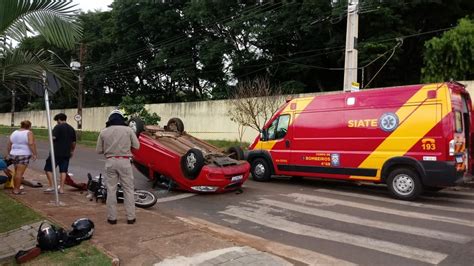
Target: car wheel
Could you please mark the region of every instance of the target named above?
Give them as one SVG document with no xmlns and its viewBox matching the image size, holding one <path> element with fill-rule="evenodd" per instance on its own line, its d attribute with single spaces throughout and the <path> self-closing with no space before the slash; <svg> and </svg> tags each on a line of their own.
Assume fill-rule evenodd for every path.
<svg viewBox="0 0 474 266">
<path fill-rule="evenodd" d="M 228 155 L 229 153 L 229 157 L 236 160 L 243 160 L 244 158 L 244 153 L 241 147 L 235 146 L 233 147 L 228 148 L 227 153 Z"/>
<path fill-rule="evenodd" d="M 184 124 L 182 120 L 178 118 L 172 118 L 168 121 L 167 126 L 168 130 L 175 131 L 180 132 L 178 133 L 183 133 L 184 131 Z"/>
<path fill-rule="evenodd" d="M 392 195 L 396 198 L 403 200 L 413 200 L 417 198 L 422 192 L 423 188 L 419 177 L 417 173 L 410 169 L 404 168 L 398 168 L 391 172 L 387 180 L 387 184 L 390 191 Z"/>
<path fill-rule="evenodd" d="M 196 178 L 199 174 L 201 170 L 205 163 L 205 161 L 203 153 L 198 149 L 192 148 L 181 158 L 181 167 L 184 174 L 187 178 L 192 180 Z"/>
<path fill-rule="evenodd" d="M 271 176 L 270 168 L 268 163 L 266 159 L 260 158 L 256 158 L 258 159 L 253 160 L 251 166 L 251 171 L 253 180 L 261 182 L 268 181 L 270 180 Z"/>
<path fill-rule="evenodd" d="M 131 117 L 128 122 L 128 126 L 134 131 L 137 136 L 139 136 L 141 132 L 143 132 L 145 129 L 145 124 L 143 120 L 142 120 L 138 117 Z"/>
</svg>

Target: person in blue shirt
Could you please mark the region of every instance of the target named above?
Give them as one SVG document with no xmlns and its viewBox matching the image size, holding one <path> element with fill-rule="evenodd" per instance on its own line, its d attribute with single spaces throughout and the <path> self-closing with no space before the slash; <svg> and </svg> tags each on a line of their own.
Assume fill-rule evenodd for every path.
<svg viewBox="0 0 474 266">
<path fill-rule="evenodd" d="M 4 159 L 0 156 L 0 171 L 3 171 L 7 169 L 7 164 Z M 0 184 L 3 184 L 7 182 L 8 181 L 8 177 L 5 175 L 0 175 Z"/>
</svg>

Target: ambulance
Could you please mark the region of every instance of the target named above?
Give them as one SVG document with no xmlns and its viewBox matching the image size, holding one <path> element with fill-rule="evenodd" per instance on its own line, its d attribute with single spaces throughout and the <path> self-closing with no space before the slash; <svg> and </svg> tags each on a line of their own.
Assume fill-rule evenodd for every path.
<svg viewBox="0 0 474 266">
<path fill-rule="evenodd" d="M 246 155 L 251 167 L 251 173 L 255 181 L 269 181 L 272 175 L 296 176 L 385 183 L 393 196 L 403 200 L 413 200 L 425 190 L 435 191 L 464 182 L 465 178 L 472 167 L 471 160 L 472 156 L 471 141 L 473 136 L 471 99 L 464 85 L 456 82 L 447 82 L 436 84 L 403 86 L 324 95 L 294 99 L 286 102 L 265 125 L 261 133 L 251 145 Z"/>
</svg>

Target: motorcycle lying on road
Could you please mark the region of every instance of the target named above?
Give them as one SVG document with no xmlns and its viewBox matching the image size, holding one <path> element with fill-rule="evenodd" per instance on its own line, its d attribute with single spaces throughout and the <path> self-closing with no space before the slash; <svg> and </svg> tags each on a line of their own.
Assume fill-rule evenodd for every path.
<svg viewBox="0 0 474 266">
<path fill-rule="evenodd" d="M 101 174 L 98 176 L 94 177 L 88 172 L 88 178 L 87 189 L 88 193 L 87 197 L 92 201 L 95 196 L 96 202 L 100 200 L 105 204 L 107 197 L 107 189 L 105 185 Z M 152 193 L 148 191 L 144 190 L 134 190 L 135 204 L 136 207 L 144 208 L 148 208 L 153 206 L 156 204 L 157 200 L 156 196 Z M 124 198 L 123 190 L 119 182 L 117 189 L 117 202 L 123 202 Z"/>
</svg>

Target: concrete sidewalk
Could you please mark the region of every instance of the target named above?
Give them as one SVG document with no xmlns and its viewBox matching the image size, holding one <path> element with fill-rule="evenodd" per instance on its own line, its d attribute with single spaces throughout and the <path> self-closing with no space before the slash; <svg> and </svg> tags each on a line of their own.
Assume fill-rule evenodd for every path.
<svg viewBox="0 0 474 266">
<path fill-rule="evenodd" d="M 78 218 L 87 217 L 95 223 L 95 232 L 91 242 L 110 256 L 115 263 L 119 261 L 121 265 L 152 265 L 157 263 L 160 265 L 293 265 L 282 258 L 248 247 L 211 233 L 191 224 L 185 222 L 169 214 L 162 213 L 159 208 L 159 203 L 149 209 L 143 209 L 137 208 L 137 222 L 131 226 L 126 223 L 125 212 L 123 206 L 119 205 L 118 221 L 117 225 L 111 225 L 106 222 L 106 207 L 103 203 L 87 200 L 85 192 L 78 191 L 70 187 L 66 187 L 65 194 L 60 195 L 61 206 L 55 206 L 54 201 L 54 194 L 43 193 L 43 188 L 25 187 L 25 195 L 10 195 L 65 228 L 70 229 L 72 223 Z M 8 251 L 0 245 L 0 257 L 12 253 L 11 249 L 23 249 L 32 244 L 32 234 L 36 234 L 39 223 L 28 228 L 18 229 L 29 233 L 19 234 L 11 232 L 0 235 L 0 242 L 11 246 L 14 242 L 22 243 L 21 248 L 12 246 Z M 47 183 L 44 174 L 28 170 L 25 175 L 26 179 L 37 180 L 43 183 Z M 13 240 L 13 235 L 19 239 Z"/>
<path fill-rule="evenodd" d="M 23 227 L 4 233 L 0 234 L 0 261 L 7 258 L 12 257 L 20 250 L 27 250 L 32 248 L 36 246 L 36 238 L 38 229 L 42 221 L 31 224 L 22 226 Z"/>
</svg>

